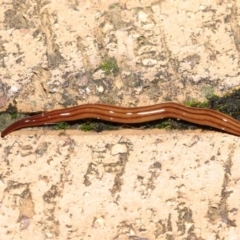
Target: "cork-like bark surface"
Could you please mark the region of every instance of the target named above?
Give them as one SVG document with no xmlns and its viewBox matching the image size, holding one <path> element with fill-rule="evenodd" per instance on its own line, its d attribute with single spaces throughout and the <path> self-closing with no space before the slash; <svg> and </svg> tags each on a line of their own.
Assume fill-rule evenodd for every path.
<svg viewBox="0 0 240 240">
<path fill-rule="evenodd" d="M 78 131 L 48 131 L 39 129 L 18 131 L 0 140 L 0 239 L 131 239 L 136 240 L 171 239 L 239 239 L 240 233 L 240 191 L 239 174 L 240 138 L 218 132 L 203 131 L 119 131 L 98 133 L 82 133 Z M 124 106 L 140 106 L 169 101 L 183 102 L 192 99 L 203 100 L 215 93 L 222 94 L 240 86 L 239 63 L 240 44 L 239 1 L 199 1 L 108 0 L 58 0 L 47 1 L 41 0 L 8 0 L 0 2 L 0 109 L 5 112 L 10 103 L 21 112 L 33 112 L 73 106 L 84 103 L 106 103 Z"/>
<path fill-rule="evenodd" d="M 68 131 L 64 133 L 47 133 L 41 130 L 37 131 L 16 132 L 1 142 L 1 183 L 0 234 L 6 239 L 181 239 L 238 239 L 240 232 L 239 228 L 240 216 L 239 208 L 240 184 L 239 179 L 240 157 L 239 138 L 220 133 L 204 132 L 175 131 L 165 132 L 161 130 L 135 131 L 131 130 L 111 132 L 82 134 L 76 131 Z"/>
<path fill-rule="evenodd" d="M 1 5 L 1 31 L 0 45 L 1 49 L 0 69 L 1 75 L 1 106 L 4 110 L 10 102 L 14 99 L 19 111 L 32 112 L 79 104 L 85 102 L 102 102 L 130 106 L 143 105 L 172 100 L 182 102 L 188 99 L 202 99 L 214 93 L 223 93 L 239 85 L 239 34 L 238 1 L 154 1 L 150 0 L 146 1 L 98 1 L 93 0 L 87 1 L 33 1 L 4 1 Z"/>
</svg>

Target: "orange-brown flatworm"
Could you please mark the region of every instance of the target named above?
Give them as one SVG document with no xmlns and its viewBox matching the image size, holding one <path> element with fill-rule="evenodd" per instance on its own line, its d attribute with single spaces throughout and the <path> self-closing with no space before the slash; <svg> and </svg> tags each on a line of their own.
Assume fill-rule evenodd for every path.
<svg viewBox="0 0 240 240">
<path fill-rule="evenodd" d="M 45 112 L 40 114 L 21 119 L 15 122 L 2 131 L 1 138 L 16 130 L 21 128 L 44 125 L 54 123 L 84 119 L 89 118 L 101 119 L 102 120 L 119 123 L 140 123 L 167 118 L 173 118 L 187 121 L 193 123 L 213 127 L 235 135 L 240 136 L 240 122 L 227 115 L 214 110 L 203 108 L 188 107 L 174 102 L 169 102 L 147 106 L 130 108 L 126 107 L 121 107 L 105 104 L 85 104 L 73 107 Z"/>
</svg>

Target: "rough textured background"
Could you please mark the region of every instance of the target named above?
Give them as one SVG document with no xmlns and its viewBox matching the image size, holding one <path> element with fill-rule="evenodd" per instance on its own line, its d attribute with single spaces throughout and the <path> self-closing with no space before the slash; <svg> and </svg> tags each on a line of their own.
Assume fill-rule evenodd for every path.
<svg viewBox="0 0 240 240">
<path fill-rule="evenodd" d="M 240 205 L 239 199 L 240 191 L 239 171 L 240 167 L 240 139 L 226 134 L 207 132 L 203 134 L 199 131 L 177 131 L 165 132 L 161 130 L 135 131 L 131 130 L 106 132 L 100 134 L 84 133 L 77 131 L 68 131 L 67 134 L 55 132 L 34 131 L 17 132 L 1 141 L 1 174 L 0 191 L 1 195 L 0 220 L 0 234 L 6 239 L 133 239 L 137 240 L 154 239 L 239 239 Z"/>
<path fill-rule="evenodd" d="M 98 1 L 58 1 L 5 1 L 1 5 L 1 37 L 0 41 L 1 51 L 1 104 L 3 108 L 15 98 L 19 111 L 32 111 L 55 108 L 61 106 L 77 105 L 83 102 L 101 102 L 132 106 L 172 100 L 183 102 L 187 99 L 203 99 L 210 94 L 224 92 L 239 85 L 239 44 L 238 1 L 167 1 Z M 119 70 L 109 75 L 99 67 L 109 59 L 115 59 Z"/>
<path fill-rule="evenodd" d="M 136 240 L 159 239 L 240 239 L 239 187 L 239 156 L 239 138 L 222 133 L 204 132 L 166 132 L 162 131 L 136 132 L 107 132 L 100 134 L 85 134 L 69 131 L 64 134 L 58 132 L 30 131 L 22 130 L 0 140 L 0 215 L 0 235 L 7 239 L 132 239 Z M 46 110 L 93 102 L 107 103 L 125 106 L 138 106 L 171 100 L 181 102 L 191 99 L 202 100 L 214 93 L 222 94 L 240 85 L 239 68 L 240 38 L 239 1 L 170 1 L 133 0 L 113 1 L 78 1 L 0 0 L 0 107 L 3 112 L 11 102 L 19 111 L 30 112 Z"/>
</svg>

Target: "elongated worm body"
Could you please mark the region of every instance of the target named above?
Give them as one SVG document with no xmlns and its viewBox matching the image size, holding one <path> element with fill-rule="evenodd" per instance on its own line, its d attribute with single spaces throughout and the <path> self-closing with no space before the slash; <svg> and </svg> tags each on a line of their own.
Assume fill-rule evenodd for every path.
<svg viewBox="0 0 240 240">
<path fill-rule="evenodd" d="M 49 124 L 54 123 L 91 118 L 99 119 L 112 122 L 123 123 L 140 123 L 167 118 L 173 118 L 183 120 L 197 124 L 209 126 L 216 128 L 235 135 L 240 136 L 240 122 L 231 117 L 217 111 L 209 109 L 189 107 L 176 103 L 170 102 L 148 106 L 131 108 L 114 106 L 105 104 L 85 104 L 73 107 L 46 112 L 25 118 L 19 120 L 12 124 L 2 131 L 1 137 L 3 137 L 15 130 L 22 128 Z"/>
</svg>

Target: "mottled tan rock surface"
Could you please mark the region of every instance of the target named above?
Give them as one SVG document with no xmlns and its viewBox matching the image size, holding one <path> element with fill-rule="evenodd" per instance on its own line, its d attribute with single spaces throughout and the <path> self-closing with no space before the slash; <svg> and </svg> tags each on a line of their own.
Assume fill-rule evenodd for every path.
<svg viewBox="0 0 240 240">
<path fill-rule="evenodd" d="M 239 85 L 239 41 L 238 2 L 208 1 L 136 1 L 61 1 L 52 1 L 4 2 L 1 6 L 1 14 L 2 18 L 0 43 L 1 47 L 1 104 L 3 108 L 7 108 L 7 103 L 16 101 L 16 105 L 20 111 L 40 111 L 64 106 L 75 105 L 85 102 L 102 102 L 132 106 L 148 104 L 169 100 L 173 100 L 182 102 L 188 99 L 203 99 L 213 93 L 223 93 Z M 117 67 L 110 68 L 115 62 Z M 109 67 L 106 71 L 105 64 Z"/>
<path fill-rule="evenodd" d="M 83 133 L 79 131 L 48 131 L 42 128 L 31 130 L 20 130 L 0 140 L 0 239 L 130 239 L 139 240 L 162 239 L 240 239 L 240 180 L 240 141 L 237 137 L 218 132 L 199 131 L 115 131 L 99 133 Z M 20 112 L 31 112 L 55 109 L 86 103 L 106 103 L 124 106 L 140 106 L 169 101 L 183 102 L 194 99 L 203 100 L 215 93 L 220 95 L 240 86 L 239 61 L 240 44 L 239 1 L 167 1 L 137 0 L 107 1 L 95 0 L 15 1 L 7 0 L 0 3 L 0 107 L 2 112 L 8 108 L 10 103 Z M 8 124 L 9 117 L 1 120 L 1 127 Z"/>
<path fill-rule="evenodd" d="M 168 132 L 160 130 L 135 131 L 131 130 L 106 132 L 97 134 L 68 131 L 64 133 L 53 132 L 37 131 L 20 131 L 13 134 L 1 141 L 1 179 L 0 190 L 2 195 L 0 213 L 1 213 L 0 234 L 6 239 L 143 239 L 216 239 L 216 234 L 221 239 L 239 239 L 240 204 L 239 200 L 240 192 L 239 170 L 240 142 L 239 138 L 220 133 L 193 131 L 172 131 Z"/>
</svg>

